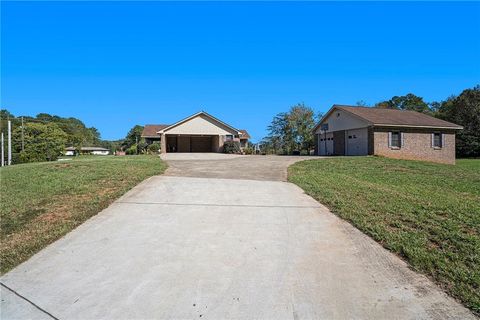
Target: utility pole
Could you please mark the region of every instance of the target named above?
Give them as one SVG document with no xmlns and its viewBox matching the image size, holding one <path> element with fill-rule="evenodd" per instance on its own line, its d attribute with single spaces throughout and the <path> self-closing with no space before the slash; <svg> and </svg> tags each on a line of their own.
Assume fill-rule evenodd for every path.
<svg viewBox="0 0 480 320">
<path fill-rule="evenodd" d="M 22 128 L 21 132 L 22 138 L 22 151 L 24 151 L 24 119 L 22 115 L 21 119 L 21 123 L 22 127 L 20 128 Z"/>
<path fill-rule="evenodd" d="M 12 156 L 11 149 L 11 122 L 12 121 L 8 120 L 8 152 L 7 161 L 7 165 L 11 165 Z"/>
<path fill-rule="evenodd" d="M 4 162 L 4 135 L 2 131 L 1 134 L 1 167 L 3 167 L 5 163 Z"/>
</svg>

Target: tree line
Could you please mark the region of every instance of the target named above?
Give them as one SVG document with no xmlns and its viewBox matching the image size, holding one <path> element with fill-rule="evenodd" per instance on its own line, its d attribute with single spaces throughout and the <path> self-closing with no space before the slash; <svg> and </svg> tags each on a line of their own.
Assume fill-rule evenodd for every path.
<svg viewBox="0 0 480 320">
<path fill-rule="evenodd" d="M 414 111 L 424 113 L 451 122 L 461 125 L 465 128 L 456 133 L 456 153 L 458 157 L 480 157 L 480 85 L 473 88 L 464 90 L 458 96 L 452 95 L 443 101 L 425 102 L 423 98 L 411 93 L 401 96 L 395 96 L 388 100 L 377 102 L 372 107 Z M 260 144 L 263 153 L 272 154 L 310 154 L 314 147 L 313 129 L 320 119 L 322 115 L 307 105 L 301 103 L 291 107 L 287 112 L 278 113 L 272 120 L 268 128 L 268 136 L 263 139 Z M 357 106 L 370 107 L 363 101 L 358 101 Z"/>
<path fill-rule="evenodd" d="M 13 164 L 44 161 L 54 161 L 63 153 L 66 147 L 74 147 L 78 149 L 85 146 L 100 146 L 108 148 L 112 147 L 112 142 L 101 140 L 99 131 L 93 127 L 87 127 L 81 120 L 71 117 L 65 118 L 45 113 L 40 113 L 34 117 L 30 116 L 16 116 L 7 110 L 3 108 L 0 112 L 0 131 L 4 134 L 5 146 L 5 154 L 7 146 L 7 121 L 10 120 L 12 127 L 12 160 Z"/>
<path fill-rule="evenodd" d="M 5 145 L 7 136 L 7 120 L 12 120 L 12 160 L 14 164 L 18 163 L 44 161 L 54 161 L 64 152 L 65 148 L 72 146 L 78 149 L 85 146 L 98 146 L 110 149 L 112 153 L 117 150 L 124 150 L 128 154 L 153 153 L 161 149 L 158 143 L 148 145 L 141 136 L 144 126 L 136 125 L 130 130 L 124 139 L 113 141 L 102 140 L 99 131 L 93 127 L 87 127 L 81 120 L 71 117 L 65 118 L 45 113 L 40 113 L 34 117 L 28 116 L 15 116 L 6 109 L 1 109 L 0 114 L 0 131 L 4 133 Z M 458 157 L 480 157 L 480 85 L 470 89 L 466 89 L 457 96 L 453 95 L 441 102 L 426 102 L 423 98 L 411 93 L 403 96 L 395 96 L 388 100 L 378 102 L 370 107 L 409 110 L 425 113 L 463 126 L 463 130 L 456 133 L 456 152 Z M 314 140 L 313 129 L 321 118 L 322 114 L 317 112 L 311 107 L 301 103 L 291 107 L 287 112 L 282 112 L 275 115 L 268 127 L 268 135 L 260 143 L 262 152 L 270 154 L 308 154 L 314 149 Z M 357 106 L 368 106 L 364 101 L 358 101 Z"/>
</svg>

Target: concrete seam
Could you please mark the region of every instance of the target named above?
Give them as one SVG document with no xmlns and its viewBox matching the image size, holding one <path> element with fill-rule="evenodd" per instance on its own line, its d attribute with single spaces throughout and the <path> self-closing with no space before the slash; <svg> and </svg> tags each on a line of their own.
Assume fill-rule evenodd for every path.
<svg viewBox="0 0 480 320">
<path fill-rule="evenodd" d="M 54 316 L 50 313 L 34 303 L 14 290 L 5 285 L 4 283 L 0 282 L 0 285 L 8 290 L 17 296 L 29 303 L 37 309 L 42 312 L 46 314 L 52 318 L 53 319 L 58 320 L 60 319 Z"/>
<path fill-rule="evenodd" d="M 209 204 L 197 203 L 179 203 L 157 202 L 143 202 L 123 201 L 116 201 L 115 203 L 127 204 L 150 205 L 160 205 L 183 206 L 192 206 L 227 207 L 249 207 L 256 208 L 254 207 L 267 208 L 314 208 L 318 209 L 323 208 L 320 206 L 291 206 L 285 205 L 287 206 L 264 205 L 237 205 L 233 204 L 229 205 Z"/>
</svg>

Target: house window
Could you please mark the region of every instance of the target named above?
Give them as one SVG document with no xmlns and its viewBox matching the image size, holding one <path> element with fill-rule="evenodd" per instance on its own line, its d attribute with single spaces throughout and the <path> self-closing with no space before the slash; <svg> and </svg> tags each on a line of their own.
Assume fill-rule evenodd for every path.
<svg viewBox="0 0 480 320">
<path fill-rule="evenodd" d="M 401 146 L 401 133 L 398 131 L 393 131 L 395 132 L 391 132 L 391 136 L 390 145 L 392 148 L 400 148 Z"/>
<path fill-rule="evenodd" d="M 442 134 L 438 132 L 437 132 L 433 134 L 433 147 L 436 148 L 442 148 L 443 144 L 442 138 Z"/>
<path fill-rule="evenodd" d="M 226 135 L 226 141 L 232 141 L 233 139 L 233 135 Z"/>
</svg>

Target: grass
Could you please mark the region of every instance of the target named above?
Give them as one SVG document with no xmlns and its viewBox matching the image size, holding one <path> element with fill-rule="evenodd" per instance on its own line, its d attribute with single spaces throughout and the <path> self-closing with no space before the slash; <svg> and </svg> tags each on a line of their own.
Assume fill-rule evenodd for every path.
<svg viewBox="0 0 480 320">
<path fill-rule="evenodd" d="M 457 298 L 479 315 L 480 311 L 480 160 L 458 160 L 456 166 L 374 157 L 334 158 L 299 162 L 289 167 L 289 180 L 302 188 L 310 195 L 331 209 L 335 214 L 349 221 L 359 229 L 379 242 L 385 247 L 405 258 L 412 268 L 429 276 L 453 296 Z"/>
<path fill-rule="evenodd" d="M 5 273 L 49 244 L 58 239 L 109 205 L 116 199 L 137 184 L 148 177 L 160 174 L 166 169 L 166 165 L 156 156 L 127 156 L 123 157 L 105 156 L 82 156 L 70 161 L 48 162 L 16 165 L 0 169 L 0 214 L 1 220 L 0 245 L 1 273 Z"/>
</svg>

